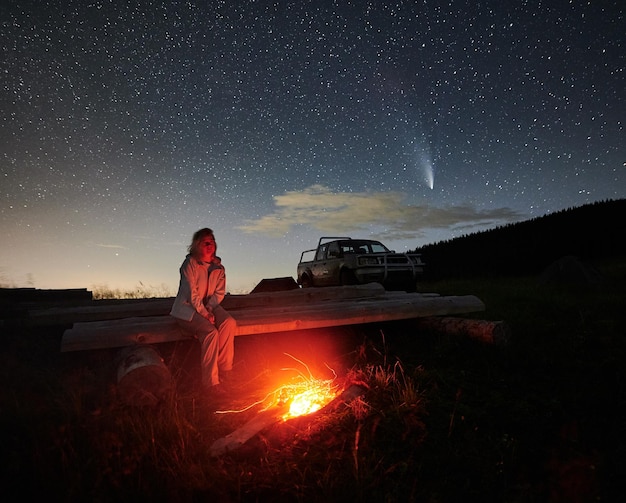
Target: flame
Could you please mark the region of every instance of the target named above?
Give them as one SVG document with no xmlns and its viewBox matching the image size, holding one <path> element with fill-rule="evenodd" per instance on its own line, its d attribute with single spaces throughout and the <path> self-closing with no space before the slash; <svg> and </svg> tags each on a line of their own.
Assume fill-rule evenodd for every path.
<svg viewBox="0 0 626 503">
<path fill-rule="evenodd" d="M 300 363 L 307 371 L 309 375 L 305 375 L 295 369 L 284 368 L 280 370 L 296 370 L 299 375 L 292 383 L 283 385 L 268 394 L 261 400 L 239 410 L 216 411 L 215 414 L 221 414 L 242 412 L 262 403 L 266 404 L 262 411 L 277 407 L 289 409 L 280 417 L 285 420 L 315 412 L 331 402 L 339 393 L 339 386 L 334 384 L 334 379 L 324 380 L 314 378 L 306 364 L 292 355 L 284 353 L 288 356 Z"/>
<path fill-rule="evenodd" d="M 284 386 L 280 389 L 280 403 L 289 404 L 289 410 L 281 417 L 285 420 L 304 415 L 310 414 L 322 408 L 336 397 L 338 393 L 338 387 L 333 385 L 331 380 L 323 380 L 308 378 L 296 384 Z"/>
</svg>

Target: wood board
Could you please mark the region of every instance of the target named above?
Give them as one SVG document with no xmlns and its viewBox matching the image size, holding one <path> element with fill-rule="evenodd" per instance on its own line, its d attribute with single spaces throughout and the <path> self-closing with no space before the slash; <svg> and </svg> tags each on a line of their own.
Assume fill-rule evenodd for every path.
<svg viewBox="0 0 626 503">
<path fill-rule="evenodd" d="M 370 290 L 351 287 L 336 287 L 334 296 L 331 288 L 312 288 L 291 291 L 259 294 L 265 296 L 265 305 L 260 306 L 252 301 L 245 307 L 230 306 L 229 312 L 237 321 L 237 336 L 369 323 L 483 311 L 485 307 L 482 301 L 473 295 L 457 296 L 442 296 L 431 294 L 388 292 L 375 288 Z M 122 347 L 134 344 L 148 344 L 174 341 L 184 339 L 173 318 L 168 315 L 132 317 L 114 320 L 75 323 L 72 328 L 64 332 L 61 344 L 62 352 Z M 273 297 L 273 302 L 266 300 Z M 307 298 L 307 302 L 299 302 Z"/>
<path fill-rule="evenodd" d="M 174 298 L 155 299 L 107 300 L 93 301 L 89 305 L 40 308 L 29 309 L 26 324 L 32 326 L 66 325 L 81 322 L 98 321 L 147 316 L 164 316 L 169 314 Z M 245 310 L 255 307 L 279 307 L 309 304 L 326 301 L 335 301 L 368 297 L 377 297 L 394 293 L 385 291 L 381 284 L 375 283 L 341 287 L 312 288 L 273 292 L 256 293 L 240 295 L 226 295 L 221 305 L 230 312 L 237 310 Z"/>
</svg>

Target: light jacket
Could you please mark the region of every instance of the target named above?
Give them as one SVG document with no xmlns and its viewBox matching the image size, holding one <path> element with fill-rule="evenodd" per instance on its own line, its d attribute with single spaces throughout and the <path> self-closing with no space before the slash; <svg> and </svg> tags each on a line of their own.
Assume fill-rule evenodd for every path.
<svg viewBox="0 0 626 503">
<path fill-rule="evenodd" d="M 225 295 L 225 269 L 219 257 L 215 257 L 214 261 L 210 263 L 200 261 L 188 254 L 180 269 L 180 280 L 178 292 L 169 315 L 191 322 L 194 312 L 198 312 L 203 317 L 207 318 L 212 310 L 221 303 Z"/>
</svg>

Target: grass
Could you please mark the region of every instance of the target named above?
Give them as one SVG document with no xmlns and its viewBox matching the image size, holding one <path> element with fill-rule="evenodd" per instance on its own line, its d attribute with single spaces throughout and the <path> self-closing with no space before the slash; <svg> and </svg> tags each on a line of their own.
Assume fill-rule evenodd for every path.
<svg viewBox="0 0 626 503">
<path fill-rule="evenodd" d="M 92 294 L 94 300 L 114 299 L 134 299 L 157 298 L 164 298 L 173 296 L 173 294 L 168 286 L 163 284 L 157 286 L 153 285 L 145 285 L 141 282 L 134 288 L 112 288 L 105 284 L 92 285 Z"/>
<path fill-rule="evenodd" d="M 474 318 L 507 321 L 513 333 L 508 346 L 496 347 L 444 334 L 417 332 L 412 321 L 349 328 L 237 339 L 234 393 L 223 403 L 208 402 L 196 389 L 198 348 L 192 343 L 162 344 L 159 348 L 177 383 L 176 389 L 155 408 L 143 409 L 123 404 L 116 394 L 111 364 L 116 352 L 107 350 L 73 354 L 59 354 L 60 330 L 48 332 L 20 329 L 6 334 L 0 362 L 3 493 L 25 499 L 31 496 L 57 500 L 128 501 L 405 501 L 612 501 L 622 494 L 624 465 L 623 417 L 626 347 L 624 343 L 626 276 L 622 260 L 599 265 L 609 281 L 597 288 L 538 285 L 535 278 L 502 278 L 441 282 L 427 285 L 428 290 L 443 294 L 476 294 L 488 307 Z M 254 418 L 257 408 L 236 414 L 214 414 L 216 407 L 241 408 L 267 392 L 282 377 L 284 351 L 304 358 L 314 374 L 323 373 L 326 363 L 337 372 L 337 383 L 360 385 L 366 391 L 347 405 L 271 426 L 232 454 L 210 457 L 210 445 Z"/>
</svg>

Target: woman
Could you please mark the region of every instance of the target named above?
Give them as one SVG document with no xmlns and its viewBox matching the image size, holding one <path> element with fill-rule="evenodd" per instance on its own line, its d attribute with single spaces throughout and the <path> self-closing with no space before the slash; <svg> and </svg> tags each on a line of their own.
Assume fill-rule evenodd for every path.
<svg viewBox="0 0 626 503">
<path fill-rule="evenodd" d="M 217 248 L 213 232 L 210 228 L 203 228 L 194 233 L 191 243 L 188 248 L 188 254 L 180 268 L 180 278 L 179 289 L 170 313 L 185 334 L 198 339 L 201 345 L 202 383 L 205 388 L 215 392 L 219 391 L 220 377 L 232 370 L 234 354 L 234 337 L 236 322 L 220 304 L 225 296 L 225 269 L 216 253 Z"/>
</svg>

